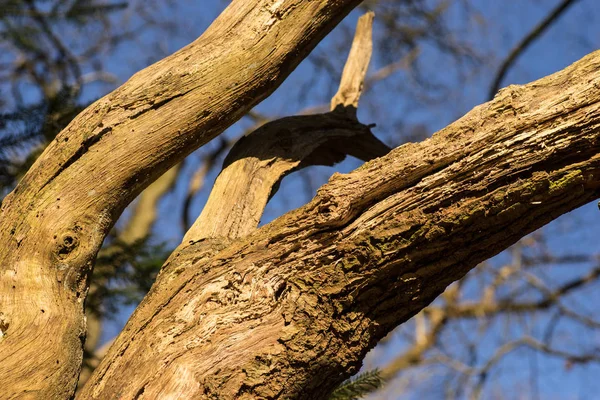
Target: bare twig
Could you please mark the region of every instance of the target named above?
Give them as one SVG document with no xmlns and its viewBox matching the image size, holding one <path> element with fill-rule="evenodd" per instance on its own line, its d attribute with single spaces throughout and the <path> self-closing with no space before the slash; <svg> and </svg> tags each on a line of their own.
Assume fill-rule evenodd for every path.
<svg viewBox="0 0 600 400">
<path fill-rule="evenodd" d="M 499 90 L 501 83 L 509 69 L 515 61 L 531 44 L 535 40 L 555 22 L 568 8 L 578 0 L 563 0 L 557 7 L 528 34 L 513 48 L 507 58 L 503 62 L 497 73 L 489 91 L 488 98 L 491 100 Z"/>
</svg>

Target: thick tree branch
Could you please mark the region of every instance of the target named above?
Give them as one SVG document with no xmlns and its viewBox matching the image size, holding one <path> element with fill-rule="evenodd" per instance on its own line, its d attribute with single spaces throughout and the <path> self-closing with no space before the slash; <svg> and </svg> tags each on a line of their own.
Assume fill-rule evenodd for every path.
<svg viewBox="0 0 600 400">
<path fill-rule="evenodd" d="M 53 141 L 11 194 L 3 200 L 0 213 L 0 324 L 3 328 L 0 343 L 0 385 L 5 396 L 10 398 L 24 393 L 35 398 L 69 398 L 74 390 L 81 363 L 85 326 L 83 303 L 88 287 L 87 279 L 95 256 L 105 236 L 124 208 L 146 186 L 192 151 L 216 136 L 273 91 L 320 40 L 360 1 L 354 0 L 310 1 L 234 0 L 199 39 L 167 58 L 137 73 L 121 87 L 93 104 L 76 117 Z"/>
<path fill-rule="evenodd" d="M 256 229 L 268 200 L 275 194 L 282 179 L 291 172 L 312 165 L 332 165 L 343 160 L 347 154 L 366 161 L 386 154 L 390 149 L 370 133 L 369 127 L 356 122 L 356 111 L 372 50 L 372 32 L 373 13 L 369 12 L 358 19 L 355 37 L 343 73 L 339 89 L 331 102 L 331 112 L 326 114 L 290 117 L 267 123 L 239 140 L 233 147 L 224 162 L 223 170 L 217 178 L 206 204 L 200 216 L 183 238 L 183 244 L 203 239 L 222 237 L 233 239 L 246 236 Z"/>
<path fill-rule="evenodd" d="M 124 244 L 131 245 L 148 237 L 156 220 L 158 204 L 162 197 L 173 188 L 180 170 L 181 164 L 177 164 L 162 175 L 141 193 L 123 230 L 118 233 L 118 241 Z M 87 323 L 87 332 L 84 350 L 88 355 L 88 361 L 84 360 L 83 366 L 78 379 L 78 388 L 82 388 L 105 352 L 99 354 L 96 350 L 102 329 L 103 320 L 95 312 L 89 312 L 90 297 L 97 296 L 97 290 L 110 284 L 108 277 L 99 281 L 94 279 L 89 288 L 87 303 L 88 312 L 86 313 Z M 120 250 L 120 246 L 108 246 L 101 249 L 98 257 L 108 257 L 116 251 Z M 106 276 L 114 276 L 117 266 L 107 265 L 102 273 Z M 98 267 L 96 264 L 96 273 Z"/>
<path fill-rule="evenodd" d="M 475 266 L 560 215 L 600 196 L 600 52 L 596 52 L 558 73 L 524 86 L 511 86 L 501 91 L 493 101 L 482 105 L 422 143 L 404 145 L 346 175 L 335 174 L 309 204 L 278 219 L 247 237 L 229 244 L 210 240 L 193 242 L 174 253 L 163 268 L 153 288 L 136 311 L 85 389 L 86 398 L 161 396 L 176 392 L 190 397 L 223 398 L 324 398 L 336 385 L 359 368 L 363 356 L 381 337 L 425 307 L 450 284 Z M 131 365 L 136 365 L 135 379 L 131 376 Z"/>
</svg>

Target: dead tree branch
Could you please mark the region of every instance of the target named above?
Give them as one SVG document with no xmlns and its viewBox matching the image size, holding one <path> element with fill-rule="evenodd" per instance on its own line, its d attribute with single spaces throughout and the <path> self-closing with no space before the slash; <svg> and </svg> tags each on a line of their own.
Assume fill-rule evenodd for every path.
<svg viewBox="0 0 600 400">
<path fill-rule="evenodd" d="M 2 337 L 0 344 L 0 385 L 6 398 L 29 391 L 39 398 L 69 398 L 74 392 L 81 365 L 86 327 L 83 306 L 93 262 L 104 238 L 123 210 L 143 189 L 191 152 L 215 137 L 273 91 L 330 30 L 361 1 L 357 0 L 336 0 L 324 2 L 289 1 L 285 2 L 234 0 L 200 38 L 174 54 L 137 73 L 122 86 L 85 109 L 49 145 L 11 194 L 3 199 L 0 214 L 0 293 Z"/>
<path fill-rule="evenodd" d="M 600 85 L 596 72 L 600 66 L 600 53 L 593 53 L 562 71 L 525 86 L 512 86 L 422 143 L 404 145 L 346 175 L 335 174 L 308 205 L 283 216 L 246 237 L 230 243 L 208 239 L 183 244 L 166 263 L 153 288 L 101 363 L 85 392 L 89 398 L 109 397 L 115 393 L 165 396 L 174 392 L 225 398 L 324 398 L 338 383 L 357 370 L 364 355 L 386 333 L 424 308 L 449 285 L 475 266 L 565 212 L 589 202 L 600 195 Z M 156 381 L 154 365 L 168 365 Z M 127 366 L 139 366 L 133 376 Z"/>
</svg>

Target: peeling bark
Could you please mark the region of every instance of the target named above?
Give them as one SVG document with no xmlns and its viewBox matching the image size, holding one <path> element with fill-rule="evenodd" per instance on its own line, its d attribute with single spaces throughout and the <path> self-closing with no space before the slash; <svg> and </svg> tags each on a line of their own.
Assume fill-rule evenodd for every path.
<svg viewBox="0 0 600 400">
<path fill-rule="evenodd" d="M 213 238 L 185 243 L 166 262 L 153 288 L 136 311 L 85 388 L 81 398 L 143 398 L 278 399 L 324 399 L 336 385 L 359 369 L 362 358 L 383 336 L 426 306 L 452 282 L 462 277 L 478 263 L 502 251 L 523 236 L 563 214 L 600 196 L 600 52 L 596 52 L 558 73 L 524 86 L 511 86 L 499 92 L 494 100 L 480 106 L 424 142 L 404 145 L 346 175 L 335 174 L 310 203 L 283 216 L 246 237 L 233 241 Z"/>
</svg>

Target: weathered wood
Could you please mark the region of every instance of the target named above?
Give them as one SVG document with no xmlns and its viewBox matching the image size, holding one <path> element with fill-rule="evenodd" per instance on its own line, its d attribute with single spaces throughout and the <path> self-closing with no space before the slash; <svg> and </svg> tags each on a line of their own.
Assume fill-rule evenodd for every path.
<svg viewBox="0 0 600 400">
<path fill-rule="evenodd" d="M 296 170 L 312 165 L 332 165 L 343 160 L 347 154 L 365 161 L 387 154 L 389 148 L 372 135 L 368 127 L 346 117 L 344 113 L 333 112 L 326 114 L 284 118 L 267 124 L 243 138 L 234 146 L 224 162 L 223 170 L 217 178 L 206 204 L 200 216 L 184 236 L 183 243 L 209 238 L 220 237 L 235 238 L 244 237 L 257 228 L 268 199 L 276 192 L 280 182 L 286 175 Z"/>
<path fill-rule="evenodd" d="M 527 234 L 563 214 L 600 196 L 600 51 L 596 52 L 558 73 L 524 86 L 512 86 L 500 91 L 494 100 L 482 105 L 422 143 L 404 145 L 346 175 L 337 174 L 319 190 L 313 202 L 278 219 L 245 238 L 230 243 L 211 240 L 193 242 L 179 249 L 166 263 L 149 295 L 142 302 L 86 387 L 83 398 L 169 398 L 176 393 L 185 398 L 238 399 L 324 399 L 339 382 L 357 370 L 366 352 L 385 334 L 429 304 L 444 288 L 483 260 L 493 256 Z"/>
<path fill-rule="evenodd" d="M 331 103 L 332 112 L 326 114 L 285 118 L 265 124 L 238 141 L 225 159 L 223 169 L 217 178 L 202 213 L 184 237 L 183 244 L 203 239 L 223 237 L 233 239 L 246 236 L 256 229 L 268 200 L 275 194 L 282 179 L 291 172 L 313 165 L 332 165 L 343 160 L 347 154 L 366 161 L 386 154 L 390 149 L 375 137 L 367 126 L 360 124 L 356 119 L 356 109 L 371 56 L 373 12 L 369 12 L 358 19 L 355 37 L 343 73 L 339 89 Z"/>
<path fill-rule="evenodd" d="M 0 215 L 0 385 L 3 398 L 29 398 L 54 399 L 69 398 L 74 391 L 80 367 L 85 330 L 83 303 L 88 287 L 87 279 L 95 256 L 106 234 L 127 204 L 146 186 L 192 151 L 216 136 L 274 90 L 319 41 L 360 1 L 354 0 L 310 1 L 234 0 L 199 39 L 167 58 L 137 73 L 121 87 L 88 107 L 57 136 L 12 193 L 3 200 Z"/>
<path fill-rule="evenodd" d="M 123 230 L 119 232 L 117 238 L 119 242 L 130 245 L 149 236 L 156 220 L 158 211 L 158 204 L 162 197 L 172 189 L 177 179 L 181 167 L 181 163 L 170 169 L 150 185 L 139 195 Z M 102 318 L 94 313 L 86 312 L 86 326 L 87 330 L 84 351 L 90 355 L 84 360 L 77 384 L 78 389 L 83 386 L 105 353 L 96 352 L 102 329 Z M 99 288 L 105 287 L 108 283 L 108 278 L 92 281 L 88 290 L 88 296 L 86 303 L 89 312 L 90 299 Z M 104 247 L 98 252 L 98 257 L 106 257 L 114 253 L 118 247 L 112 246 Z M 114 276 L 116 267 L 108 265 L 101 275 Z M 95 266 L 97 272 L 98 266 Z"/>
<path fill-rule="evenodd" d="M 332 111 L 339 107 L 353 111 L 353 117 L 355 115 L 359 99 L 362 93 L 366 73 L 369 65 L 372 52 L 372 27 L 374 16 L 374 12 L 369 12 L 359 18 L 349 56 L 342 73 L 341 82 L 337 92 L 331 100 L 331 109 Z"/>
</svg>

